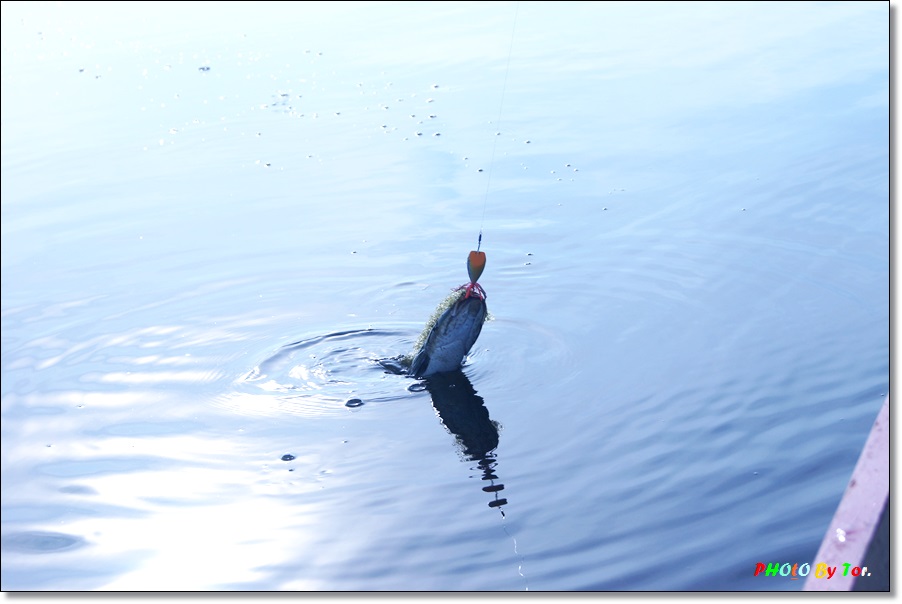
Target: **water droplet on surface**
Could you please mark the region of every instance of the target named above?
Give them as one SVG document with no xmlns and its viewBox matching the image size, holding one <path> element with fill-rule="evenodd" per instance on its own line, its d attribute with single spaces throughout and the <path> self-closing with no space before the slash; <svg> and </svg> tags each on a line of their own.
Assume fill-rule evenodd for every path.
<svg viewBox="0 0 902 604">
<path fill-rule="evenodd" d="M 295 459 L 295 456 L 291 454 L 284 454 L 281 458 L 282 461 L 291 461 Z"/>
<path fill-rule="evenodd" d="M 364 404 L 361 399 L 354 398 L 347 401 L 345 404 L 346 407 L 354 408 L 362 406 Z"/>
</svg>

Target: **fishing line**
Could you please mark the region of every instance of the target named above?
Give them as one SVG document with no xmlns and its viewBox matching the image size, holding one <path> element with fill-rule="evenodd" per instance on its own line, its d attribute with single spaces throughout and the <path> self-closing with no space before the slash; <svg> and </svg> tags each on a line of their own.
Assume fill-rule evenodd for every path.
<svg viewBox="0 0 902 604">
<path fill-rule="evenodd" d="M 488 503 L 490 508 L 497 508 L 501 516 L 501 527 L 506 536 L 512 541 L 514 553 L 518 560 L 518 566 L 517 571 L 519 575 L 525 582 L 525 591 L 529 591 L 529 584 L 528 579 L 524 573 L 523 569 L 525 562 L 524 556 L 519 552 L 517 539 L 511 533 L 508 528 L 506 520 L 506 515 L 503 508 L 508 502 L 508 499 L 499 497 L 499 493 L 505 489 L 504 484 L 494 484 L 499 477 L 494 473 L 498 462 L 497 457 L 493 450 L 486 454 L 477 464 L 478 468 L 483 472 L 482 480 L 489 481 L 489 486 L 483 487 L 482 491 L 494 494 L 494 500 Z"/>
<path fill-rule="evenodd" d="M 498 138 L 501 136 L 501 120 L 503 113 L 504 101 L 511 61 L 520 2 L 516 2 L 507 60 L 506 64 L 496 125 L 488 171 L 486 189 L 484 197 L 482 216 L 481 218 L 476 252 L 480 253 L 488 197 L 490 192 L 491 181 Z M 513 550 L 518 559 L 518 566 L 517 571 L 519 575 L 525 582 L 525 591 L 529 591 L 529 582 L 523 570 L 525 560 L 518 548 L 518 542 L 508 529 L 505 513 L 502 506 L 507 500 L 499 500 L 495 490 L 495 501 L 490 503 L 490 507 L 497 507 L 501 515 L 501 525 L 505 535 L 513 542 Z M 494 486 L 494 480 L 490 483 Z"/>
<path fill-rule="evenodd" d="M 480 250 L 488 198 L 490 190 L 491 180 L 498 137 L 501 135 L 500 127 L 506 89 L 514 41 L 514 37 L 519 9 L 519 2 L 515 2 L 515 10 L 509 48 L 502 89 L 498 115 L 496 122 L 496 133 L 493 137 L 493 143 L 487 178 L 487 183 L 484 198 L 483 210 L 480 225 L 477 248 L 477 252 Z"/>
<path fill-rule="evenodd" d="M 524 573 L 523 568 L 525 560 L 523 555 L 518 550 L 518 544 L 516 539 L 508 530 L 506 522 L 506 516 L 502 510 L 501 512 L 502 520 L 501 522 L 504 533 L 510 538 L 513 543 L 513 549 L 514 553 L 518 558 L 518 567 L 517 571 L 519 575 L 525 582 L 525 591 L 529 591 L 529 584 L 528 579 Z"/>
</svg>

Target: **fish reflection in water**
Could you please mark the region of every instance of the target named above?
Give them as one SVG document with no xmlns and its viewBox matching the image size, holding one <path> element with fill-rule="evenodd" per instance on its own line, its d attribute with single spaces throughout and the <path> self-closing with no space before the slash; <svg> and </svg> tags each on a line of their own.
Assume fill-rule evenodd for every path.
<svg viewBox="0 0 902 604">
<path fill-rule="evenodd" d="M 498 493 L 504 489 L 504 484 L 495 484 L 498 477 L 495 472 L 497 461 L 495 451 L 499 443 L 499 423 L 491 419 L 482 397 L 477 394 L 475 389 L 462 370 L 438 373 L 424 379 L 425 387 L 431 396 L 433 405 L 443 424 L 455 438 L 462 454 L 468 460 L 476 461 L 482 473 L 482 480 L 490 483 L 481 490 L 493 494 L 494 499 L 489 502 L 489 507 L 498 507 L 507 503 L 506 499 L 499 497 Z"/>
</svg>

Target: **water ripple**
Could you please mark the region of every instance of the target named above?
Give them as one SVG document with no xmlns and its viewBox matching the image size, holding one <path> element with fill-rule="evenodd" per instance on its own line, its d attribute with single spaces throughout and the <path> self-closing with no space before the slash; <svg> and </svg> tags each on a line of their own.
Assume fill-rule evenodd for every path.
<svg viewBox="0 0 902 604">
<path fill-rule="evenodd" d="M 375 403 L 389 402 L 410 395 L 406 389 L 413 382 L 386 373 L 377 360 L 408 353 L 417 333 L 411 330 L 375 329 L 355 329 L 316 335 L 282 346 L 235 382 L 235 391 L 218 399 L 218 404 L 243 413 L 272 415 L 282 413 L 316 416 L 343 413 Z"/>
</svg>

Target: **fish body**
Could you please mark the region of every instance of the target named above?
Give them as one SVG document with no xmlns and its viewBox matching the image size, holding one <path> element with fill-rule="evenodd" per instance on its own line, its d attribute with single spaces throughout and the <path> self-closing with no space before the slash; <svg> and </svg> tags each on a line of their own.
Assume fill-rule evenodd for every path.
<svg viewBox="0 0 902 604">
<path fill-rule="evenodd" d="M 484 298 L 477 295 L 466 296 L 462 294 L 457 300 L 442 312 L 429 331 L 427 336 L 413 357 L 408 374 L 417 377 L 424 377 L 438 373 L 459 370 L 464 359 L 478 338 L 487 315 L 487 306 Z"/>
</svg>

